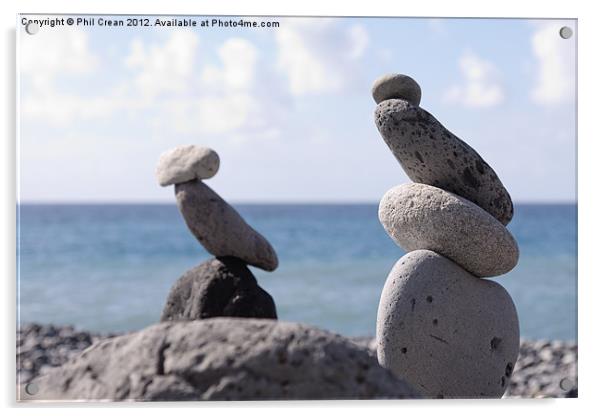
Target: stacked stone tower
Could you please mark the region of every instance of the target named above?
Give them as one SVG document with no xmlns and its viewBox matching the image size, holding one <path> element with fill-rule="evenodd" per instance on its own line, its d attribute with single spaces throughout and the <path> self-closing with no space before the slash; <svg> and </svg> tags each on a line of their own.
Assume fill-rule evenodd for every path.
<svg viewBox="0 0 602 416">
<path fill-rule="evenodd" d="M 161 321 L 206 319 L 221 316 L 277 319 L 276 309 L 272 297 L 258 285 L 255 278 L 247 266 L 251 265 L 269 271 L 275 270 L 278 265 L 278 258 L 270 243 L 244 220 L 235 209 L 203 182 L 216 174 L 219 168 L 220 160 L 218 154 L 212 149 L 192 145 L 177 147 L 161 155 L 156 170 L 157 181 L 162 186 L 174 185 L 178 207 L 189 229 L 199 242 L 214 258 L 189 270 L 173 285 L 162 313 Z"/>
<path fill-rule="evenodd" d="M 396 74 L 382 77 L 374 83 L 372 94 L 376 102 L 375 123 L 382 137 L 413 183 L 396 186 L 385 194 L 379 205 L 379 219 L 390 237 L 408 253 L 395 264 L 388 277 L 381 296 L 377 319 L 377 352 L 379 363 L 410 383 L 426 397 L 445 398 L 502 397 L 508 385 L 519 350 L 519 322 L 512 299 L 502 286 L 485 278 L 507 273 L 517 264 L 519 255 L 517 243 L 506 227 L 513 215 L 512 200 L 494 170 L 467 144 L 450 132 L 432 115 L 420 107 L 421 89 L 413 79 L 404 75 Z"/>
</svg>

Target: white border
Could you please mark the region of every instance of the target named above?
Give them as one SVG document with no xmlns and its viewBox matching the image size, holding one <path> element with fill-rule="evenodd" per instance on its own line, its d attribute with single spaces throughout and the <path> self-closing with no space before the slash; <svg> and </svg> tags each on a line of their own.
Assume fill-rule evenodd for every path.
<svg viewBox="0 0 602 416">
<path fill-rule="evenodd" d="M 598 106 L 602 69 L 600 64 L 601 16 L 594 8 L 596 2 L 564 1 L 529 2 L 522 0 L 511 0 L 492 2 L 463 0 L 398 2 L 375 0 L 353 3 L 332 4 L 323 0 L 287 1 L 242 0 L 198 2 L 179 0 L 157 1 L 96 0 L 83 2 L 31 0 L 13 1 L 1 1 L 3 28 L 3 77 L 2 126 L 5 132 L 1 153 L 3 158 L 1 225 L 3 236 L 1 241 L 0 262 L 3 266 L 5 335 L 2 350 L 4 374 L 1 388 L 3 405 L 11 407 L 10 413 L 30 413 L 38 409 L 14 404 L 15 357 L 14 353 L 15 321 L 15 189 L 14 46 L 15 17 L 16 13 L 108 13 L 300 15 L 495 17 L 527 17 L 578 18 L 579 60 L 578 70 L 579 92 L 578 136 L 579 259 L 579 400 L 538 400 L 406 402 L 310 402 L 178 405 L 178 412 L 193 413 L 284 413 L 303 414 L 343 407 L 349 412 L 362 414 L 373 408 L 386 412 L 434 411 L 449 414 L 507 414 L 526 407 L 551 414 L 582 411 L 594 406 L 598 394 L 600 362 L 599 310 L 602 278 L 596 261 L 598 240 L 597 231 L 601 231 L 599 211 L 600 194 L 599 165 L 601 135 L 596 122 L 600 117 Z M 113 413 L 130 412 L 132 407 L 149 414 L 163 414 L 169 405 L 139 405 L 108 405 Z M 64 408 L 53 406 L 44 410 L 52 414 L 80 414 L 82 409 L 82 405 Z M 104 405 L 87 405 L 84 410 L 99 414 L 105 412 Z M 529 282 L 525 281 L 525 290 L 529 290 Z"/>
</svg>

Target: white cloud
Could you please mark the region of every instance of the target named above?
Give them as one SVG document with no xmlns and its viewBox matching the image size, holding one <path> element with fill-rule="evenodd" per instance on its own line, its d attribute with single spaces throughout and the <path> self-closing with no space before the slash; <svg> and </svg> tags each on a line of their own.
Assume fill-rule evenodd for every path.
<svg viewBox="0 0 602 416">
<path fill-rule="evenodd" d="M 278 138 L 285 124 L 285 114 L 295 95 L 335 91 L 351 84 L 357 71 L 349 71 L 350 65 L 358 65 L 369 43 L 368 33 L 362 26 L 344 26 L 334 19 L 292 19 L 283 30 L 276 31 L 277 61 L 260 59 L 262 52 L 250 41 L 241 37 L 231 37 L 216 47 L 217 62 L 208 62 L 212 51 L 208 46 L 202 56 L 199 52 L 200 37 L 193 31 L 175 30 L 167 34 L 163 41 L 147 42 L 137 38 L 127 45 L 124 57 L 112 57 L 123 63 L 110 73 L 119 81 L 99 92 L 91 90 L 84 94 L 63 89 L 55 80 L 58 75 L 91 74 L 103 63 L 90 50 L 86 33 L 80 30 L 65 31 L 61 36 L 47 39 L 40 52 L 24 43 L 22 65 L 25 76 L 34 76 L 37 72 L 36 56 L 41 52 L 47 51 L 50 71 L 43 71 L 42 80 L 28 85 L 43 85 L 45 89 L 35 88 L 22 98 L 21 113 L 26 117 L 57 125 L 66 125 L 78 120 L 106 119 L 117 114 L 146 111 L 153 126 L 186 134 L 206 134 L 236 138 L 239 142 Z"/>
<path fill-rule="evenodd" d="M 256 119 L 261 117 L 264 106 L 256 97 L 260 96 L 256 90 L 256 68 L 258 52 L 255 46 L 248 40 L 241 38 L 229 38 L 217 50 L 221 66 L 207 65 L 202 72 L 201 76 L 202 94 L 200 100 L 194 102 L 195 122 L 201 131 L 216 134 L 236 131 L 250 127 Z"/>
<path fill-rule="evenodd" d="M 257 104 L 251 95 L 246 93 L 234 93 L 201 98 L 199 105 L 199 117 L 198 121 L 200 129 L 212 133 L 224 133 L 237 130 L 243 128 L 250 120 L 253 109 Z"/>
<path fill-rule="evenodd" d="M 353 59 L 361 58 L 369 43 L 369 36 L 365 28 L 359 25 L 355 25 L 349 29 L 349 39 L 351 46 L 349 57 Z"/>
<path fill-rule="evenodd" d="M 257 59 L 257 51 L 254 45 L 246 39 L 238 38 L 232 38 L 228 40 L 219 48 L 218 53 L 222 64 L 221 68 L 211 65 L 207 65 L 202 72 L 201 80 L 203 84 L 204 89 L 233 90 L 243 90 L 251 87 L 255 79 L 255 70 Z"/>
<path fill-rule="evenodd" d="M 187 96 L 164 102 L 164 114 L 169 115 L 168 120 L 175 120 L 169 125 L 183 133 L 198 133 L 217 137 L 227 135 L 228 143 L 238 144 L 263 139 L 274 139 L 280 135 L 279 118 L 282 112 L 283 93 L 284 85 L 271 77 L 270 69 L 264 65 L 258 69 L 260 52 L 252 42 L 242 38 L 235 37 L 225 40 L 216 50 L 219 60 L 218 64 L 207 64 L 199 70 L 199 76 L 190 81 L 190 92 Z"/>
<path fill-rule="evenodd" d="M 88 50 L 87 39 L 83 32 L 69 32 L 62 38 L 55 37 L 45 43 L 44 48 L 65 57 L 65 61 L 50 59 L 50 71 L 44 73 L 43 88 L 35 88 L 27 82 L 29 92 L 22 100 L 21 114 L 28 118 L 56 125 L 68 125 L 72 122 L 105 119 L 115 115 L 134 111 L 140 116 L 149 116 L 150 123 L 161 131 L 185 134 L 203 134 L 218 137 L 226 135 L 230 141 L 243 142 L 262 138 L 275 139 L 280 133 L 279 121 L 287 102 L 286 84 L 273 78 L 268 67 L 273 62 L 268 62 L 258 70 L 259 50 L 249 41 L 239 37 L 229 38 L 215 48 L 220 62 L 216 64 L 204 63 L 198 52 L 199 38 L 194 32 L 174 30 L 162 42 L 146 43 L 140 40 L 132 41 L 122 61 L 122 79 L 111 88 L 95 93 L 72 93 L 56 86 L 55 79 L 58 74 L 91 73 L 99 59 Z M 39 52 L 30 47 L 23 54 L 25 76 L 36 75 L 34 55 Z"/>
<path fill-rule="evenodd" d="M 33 86 L 36 90 L 48 90 L 52 88 L 56 77 L 60 75 L 72 76 L 91 73 L 97 68 L 99 60 L 89 49 L 87 32 L 77 28 L 56 28 L 52 30 L 43 30 L 34 36 L 21 36 L 20 41 L 20 74 L 31 78 Z"/>
<path fill-rule="evenodd" d="M 530 96 L 535 102 L 545 105 L 554 105 L 575 97 L 574 96 L 575 80 L 574 41 L 571 39 L 567 40 L 559 37 L 559 29 L 562 25 L 557 22 L 540 25 L 531 38 L 532 50 L 538 65 L 536 82 Z"/>
<path fill-rule="evenodd" d="M 460 104 L 466 107 L 477 108 L 493 107 L 503 101 L 504 97 L 504 92 L 501 84 L 499 80 L 500 76 L 499 72 L 495 66 L 490 62 L 483 59 L 468 50 L 459 59 L 458 64 L 463 77 L 462 83 L 451 86 L 444 94 L 443 98 L 444 102 Z"/>
<path fill-rule="evenodd" d="M 194 70 L 194 62 L 197 52 L 199 40 L 197 35 L 191 31 L 176 30 L 172 32 L 166 43 L 147 46 L 140 40 L 134 40 L 131 45 L 131 51 L 125 60 L 126 67 L 137 71 L 134 81 L 140 92 L 147 98 L 152 97 L 164 92 L 168 93 L 181 92 L 186 90 L 190 78 Z"/>
<path fill-rule="evenodd" d="M 27 118 L 38 118 L 54 124 L 64 124 L 76 117 L 87 119 L 92 117 L 96 114 L 106 114 L 112 112 L 112 103 L 104 97 L 87 98 L 58 91 L 57 82 L 61 79 L 70 80 L 74 77 L 83 77 L 92 75 L 99 68 L 100 60 L 90 49 L 87 32 L 77 28 L 56 28 L 52 30 L 42 30 L 35 36 L 25 36 L 20 39 L 19 49 L 20 63 L 20 72 L 23 78 L 23 84 L 28 86 L 24 89 L 20 109 L 20 116 Z"/>
<path fill-rule="evenodd" d="M 26 98 L 22 106 L 22 112 L 23 116 L 43 119 L 59 125 L 66 124 L 74 119 L 79 119 L 86 120 L 100 116 L 107 115 L 115 111 L 114 104 L 111 100 L 103 97 L 94 97 L 83 100 L 82 97 L 47 91 L 42 93 Z"/>
<path fill-rule="evenodd" d="M 164 42 L 145 45 L 141 40 L 135 40 L 131 43 L 129 52 L 123 60 L 124 66 L 130 70 L 128 79 L 117 84 L 112 88 L 95 95 L 66 92 L 57 86 L 56 80 L 61 76 L 71 77 L 80 74 L 92 74 L 99 66 L 100 59 L 90 51 L 86 32 L 77 29 L 44 38 L 44 42 L 32 45 L 28 37 L 21 47 L 21 72 L 32 80 L 28 92 L 22 100 L 21 115 L 27 118 L 32 118 L 56 125 L 64 125 L 77 120 L 89 120 L 106 118 L 123 111 L 134 111 L 152 108 L 160 94 L 169 94 L 180 96 L 187 93 L 189 87 L 193 87 L 194 76 L 196 69 L 194 65 L 198 47 L 198 36 L 192 32 L 176 30 L 170 33 Z M 40 59 L 48 60 L 47 69 L 35 71 L 36 63 Z M 55 32 L 47 31 L 45 35 Z"/>
<path fill-rule="evenodd" d="M 369 42 L 368 34 L 362 26 L 357 25 L 350 28 L 345 28 L 333 19 L 318 18 L 314 19 L 297 18 L 282 20 L 281 25 L 275 36 L 278 47 L 278 68 L 287 75 L 291 94 L 298 95 L 337 91 L 349 83 L 354 72 L 349 69 L 364 54 Z"/>
</svg>

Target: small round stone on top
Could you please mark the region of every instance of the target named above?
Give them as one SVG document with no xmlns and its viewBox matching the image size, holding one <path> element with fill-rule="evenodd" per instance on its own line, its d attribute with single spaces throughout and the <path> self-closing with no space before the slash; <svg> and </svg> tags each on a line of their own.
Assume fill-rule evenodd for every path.
<svg viewBox="0 0 602 416">
<path fill-rule="evenodd" d="M 214 176 L 218 171 L 220 162 L 218 154 L 213 150 L 209 148 L 199 146 L 190 145 L 186 146 L 179 146 L 164 153 L 160 156 L 156 171 L 156 177 L 160 186 L 167 186 L 182 183 L 196 179 L 208 179 Z"/>
<path fill-rule="evenodd" d="M 372 96 L 377 104 L 388 99 L 402 99 L 410 103 L 415 106 L 419 106 L 421 98 L 421 89 L 417 82 L 409 76 L 401 74 L 388 74 L 377 79 L 374 83 L 372 89 Z"/>
</svg>

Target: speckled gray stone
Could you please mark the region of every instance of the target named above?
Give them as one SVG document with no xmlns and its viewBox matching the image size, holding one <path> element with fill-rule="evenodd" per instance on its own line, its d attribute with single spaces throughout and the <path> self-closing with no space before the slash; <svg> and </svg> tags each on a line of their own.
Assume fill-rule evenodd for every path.
<svg viewBox="0 0 602 416">
<path fill-rule="evenodd" d="M 511 298 L 501 285 L 489 280 L 477 279 L 450 260 L 432 251 L 419 250 L 408 253 L 395 264 L 388 277 L 381 296 L 377 318 L 377 354 L 379 363 L 405 379 L 427 397 L 462 398 L 501 397 L 508 386 L 519 351 L 519 326 L 516 310 Z"/>
<path fill-rule="evenodd" d="M 438 120 L 425 110 L 401 99 L 391 99 L 379 103 L 375 111 L 375 123 L 382 137 L 407 174 L 413 181 L 438 187 L 459 195 L 477 204 L 506 226 L 513 217 L 513 205 L 510 196 L 495 172 L 480 156 L 474 149 L 446 129 Z"/>
<path fill-rule="evenodd" d="M 509 231 L 498 221 L 488 213 L 473 203 L 452 193 L 432 186 L 416 183 L 410 183 L 393 187 L 382 197 L 379 208 L 379 219 L 386 231 L 397 244 L 406 251 L 425 249 L 434 251 L 453 260 L 475 276 L 484 277 L 497 276 L 508 272 L 516 266 L 519 256 L 519 250 L 516 242 Z"/>
<path fill-rule="evenodd" d="M 193 320 L 224 316 L 254 318 L 277 319 L 276 308 L 272 297 L 258 285 L 257 281 L 243 261 L 233 257 L 221 257 L 209 260 L 189 270 L 172 286 L 162 313 L 161 321 Z"/>
<path fill-rule="evenodd" d="M 421 90 L 419 84 L 409 76 L 401 74 L 388 74 L 381 77 L 374 82 L 372 89 L 372 94 L 373 98 L 377 104 L 385 100 L 396 98 L 406 100 L 416 106 L 420 105 L 421 95 Z"/>
<path fill-rule="evenodd" d="M 209 187 L 201 181 L 191 181 L 175 185 L 175 191 L 178 207 L 192 233 L 197 239 L 209 252 L 217 257 L 234 256 L 249 264 L 268 271 L 274 271 L 278 265 L 278 258 L 270 243 L 260 234 L 247 224 L 237 211 Z"/>
<path fill-rule="evenodd" d="M 415 390 L 380 366 L 375 357 L 359 346 L 338 335 L 302 324 L 263 319 L 213 318 L 205 320 L 158 324 L 134 333 L 113 338 L 97 343 L 63 366 L 51 370 L 45 375 L 33 381 L 39 385 L 39 393 L 28 399 L 55 400 L 139 400 L 143 401 L 204 400 L 335 399 L 400 398 L 417 397 Z"/>
<path fill-rule="evenodd" d="M 156 171 L 156 176 L 157 180 L 162 187 L 185 182 L 195 179 L 207 179 L 213 177 L 218 171 L 220 162 L 218 154 L 213 149 L 191 145 L 189 146 L 179 146 L 164 153 L 160 156 Z"/>
</svg>

